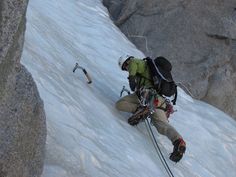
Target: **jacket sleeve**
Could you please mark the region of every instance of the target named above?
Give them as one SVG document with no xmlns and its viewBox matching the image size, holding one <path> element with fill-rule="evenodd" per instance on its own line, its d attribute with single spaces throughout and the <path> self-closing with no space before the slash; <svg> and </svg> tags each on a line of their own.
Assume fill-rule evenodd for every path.
<svg viewBox="0 0 236 177">
<path fill-rule="evenodd" d="M 132 60 L 131 58 L 131 60 L 128 67 L 129 76 L 134 76 L 138 73 L 137 72 L 138 67 L 136 62 L 134 61 L 136 60 Z"/>
<path fill-rule="evenodd" d="M 133 60 L 131 60 L 128 67 L 129 77 L 128 77 L 130 89 L 133 91 L 135 91 L 136 85 L 137 87 L 136 78 L 137 70 L 138 66 L 137 68 L 137 63 Z"/>
<path fill-rule="evenodd" d="M 129 84 L 131 91 L 135 91 L 136 85 L 136 77 L 134 76 L 129 76 L 128 79 L 129 80 Z"/>
</svg>

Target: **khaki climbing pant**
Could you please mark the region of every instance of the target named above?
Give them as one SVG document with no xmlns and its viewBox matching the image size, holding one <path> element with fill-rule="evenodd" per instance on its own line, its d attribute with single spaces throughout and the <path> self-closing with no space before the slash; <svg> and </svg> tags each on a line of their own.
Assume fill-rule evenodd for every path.
<svg viewBox="0 0 236 177">
<path fill-rule="evenodd" d="M 151 116 L 151 121 L 152 123 L 156 128 L 159 133 L 168 137 L 168 139 L 170 139 L 172 143 L 176 140 L 183 137 L 175 130 L 175 128 L 170 125 L 166 116 L 165 112 L 161 109 L 156 109 L 154 113 Z M 120 111 L 134 113 L 139 105 L 140 105 L 139 102 L 138 96 L 134 93 L 133 94 L 127 95 L 123 97 L 119 100 L 116 103 L 116 108 Z M 159 103 L 158 106 L 161 105 L 163 105 L 164 99 L 165 98 L 161 97 L 158 99 Z"/>
</svg>

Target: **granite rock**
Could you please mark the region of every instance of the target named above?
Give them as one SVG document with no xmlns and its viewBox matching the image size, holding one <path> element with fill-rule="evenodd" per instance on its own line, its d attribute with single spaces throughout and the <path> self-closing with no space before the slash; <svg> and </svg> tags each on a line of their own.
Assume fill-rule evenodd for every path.
<svg viewBox="0 0 236 177">
<path fill-rule="evenodd" d="M 28 0 L 2 0 L 0 3 L 0 143 L 0 177 L 39 177 L 42 173 L 45 150 L 46 134 L 46 119 L 43 104 L 43 102 L 40 97 L 35 83 L 31 75 L 27 70 L 20 62 L 24 41 L 24 37 L 26 22 L 26 12 Z"/>
</svg>

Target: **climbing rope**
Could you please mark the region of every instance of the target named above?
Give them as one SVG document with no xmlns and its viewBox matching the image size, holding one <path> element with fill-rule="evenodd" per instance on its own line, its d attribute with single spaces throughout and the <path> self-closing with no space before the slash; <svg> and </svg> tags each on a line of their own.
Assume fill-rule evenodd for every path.
<svg viewBox="0 0 236 177">
<path fill-rule="evenodd" d="M 149 135 L 152 141 L 154 146 L 159 158 L 161 161 L 161 162 L 163 165 L 169 177 L 174 177 L 174 176 L 165 159 L 158 144 L 153 132 L 151 128 L 150 121 L 149 123 L 148 119 L 145 119 L 145 124 Z"/>
<path fill-rule="evenodd" d="M 176 82 L 176 83 L 179 87 L 182 86 L 181 88 L 186 92 L 193 98 L 195 98 L 193 95 L 187 87 L 186 85 L 185 85 L 181 82 Z"/>
</svg>

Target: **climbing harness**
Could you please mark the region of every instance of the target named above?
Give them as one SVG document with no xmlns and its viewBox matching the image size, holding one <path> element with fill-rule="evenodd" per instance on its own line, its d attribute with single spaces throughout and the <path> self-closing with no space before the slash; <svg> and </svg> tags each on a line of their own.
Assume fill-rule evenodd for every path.
<svg viewBox="0 0 236 177">
<path fill-rule="evenodd" d="M 155 109 L 160 109 L 164 111 L 165 111 L 167 118 L 169 118 L 171 114 L 172 114 L 178 110 L 174 110 L 173 105 L 172 105 L 170 100 L 166 98 L 165 97 L 165 101 L 162 104 L 158 106 L 159 102 L 158 97 L 156 97 L 157 93 L 156 90 L 152 89 L 142 89 L 141 93 L 140 91 L 139 101 L 141 106 L 145 106 L 149 107 L 150 112 L 152 115 L 155 111 Z M 165 107 L 163 107 L 164 105 L 165 103 Z"/>
</svg>

